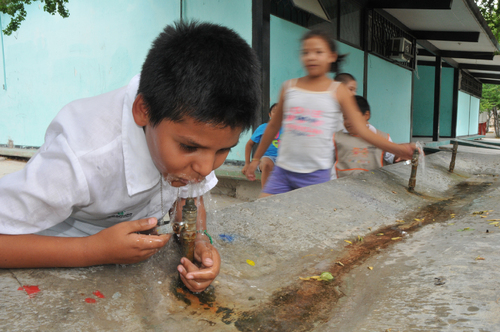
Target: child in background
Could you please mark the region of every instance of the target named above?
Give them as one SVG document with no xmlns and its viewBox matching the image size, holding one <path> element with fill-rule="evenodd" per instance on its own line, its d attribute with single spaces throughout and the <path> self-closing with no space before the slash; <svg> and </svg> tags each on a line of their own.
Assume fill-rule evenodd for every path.
<svg viewBox="0 0 500 332">
<path fill-rule="evenodd" d="M 273 169 L 275 164 L 279 145 L 279 141 L 280 131 L 272 142 L 268 149 L 266 151 L 261 159 L 258 167 L 262 173 L 261 178 L 261 183 L 262 189 Z M 259 126 L 255 131 L 247 143 L 245 149 L 245 165 L 242 170 L 242 173 L 245 174 L 247 169 L 250 162 L 251 151 L 254 145 L 259 143 L 267 125 L 266 123 Z M 269 115 L 269 119 L 271 119 L 275 113 L 276 107 L 276 103 L 270 107 Z"/>
<path fill-rule="evenodd" d="M 231 29 L 208 23 L 179 23 L 168 27 L 155 39 L 139 74 L 125 87 L 98 96 L 75 101 L 64 107 L 50 124 L 43 145 L 23 170 L 0 178 L 0 268 L 77 267 L 106 264 L 129 264 L 147 259 L 167 243 L 171 235 L 145 235 L 137 233 L 155 228 L 158 221 L 176 204 L 177 219 L 187 198 L 200 196 L 215 186 L 217 181 L 213 171 L 223 163 L 229 152 L 238 142 L 240 133 L 250 127 L 260 106 L 260 73 L 258 60 L 249 45 Z M 198 215 L 194 257 L 198 265 L 183 256 L 177 269 L 184 284 L 193 292 L 203 291 L 218 276 L 221 259 L 206 233 L 206 215 L 201 196 L 198 200 Z"/>
<path fill-rule="evenodd" d="M 392 152 L 407 159 L 411 159 L 415 144 L 395 144 L 370 131 L 365 125 L 351 92 L 343 84 L 333 81 L 328 75 L 329 71 L 337 72 L 337 62 L 344 57 L 338 55 L 335 42 L 328 32 L 321 30 L 311 30 L 302 37 L 301 59 L 307 73 L 304 77 L 287 81 L 283 84 L 275 116 L 270 120 L 252 161 L 247 170 L 246 175 L 249 180 L 255 180 L 255 171 L 259 161 L 275 136 L 283 125 L 283 129 L 276 165 L 262 192 L 261 197 L 287 192 L 299 188 L 329 181 L 333 160 L 333 134 L 342 128 L 342 114 L 352 123 L 354 133 L 383 150 Z"/>
<path fill-rule="evenodd" d="M 353 75 L 352 75 L 348 73 L 341 73 L 339 74 L 338 74 L 334 77 L 334 81 L 340 82 L 346 85 L 347 89 L 354 95 L 356 95 L 357 91 L 357 82 Z"/>
<path fill-rule="evenodd" d="M 357 91 L 357 82 L 353 75 L 352 75 L 348 73 L 339 73 L 341 74 L 337 74 L 334 78 L 334 82 L 335 81 L 343 83 L 352 94 L 354 96 L 356 95 Z M 330 179 L 333 180 L 337 178 L 335 167 L 335 165 L 333 165 L 331 171 Z M 335 151 L 332 151 L 333 155 L 335 156 Z M 335 163 L 335 158 L 333 162 Z"/>
<path fill-rule="evenodd" d="M 335 163 L 334 168 L 336 173 L 336 178 L 339 178 L 375 169 L 394 162 L 394 155 L 390 153 L 386 152 L 367 142 L 352 132 L 353 127 L 349 119 L 344 117 L 344 125 L 345 129 L 339 131 L 334 135 L 335 155 Z M 365 124 L 371 131 L 391 142 L 390 136 L 388 134 L 376 129 L 375 127 L 368 123 L 371 114 L 369 105 L 366 99 L 360 96 L 355 96 L 355 98 Z"/>
</svg>

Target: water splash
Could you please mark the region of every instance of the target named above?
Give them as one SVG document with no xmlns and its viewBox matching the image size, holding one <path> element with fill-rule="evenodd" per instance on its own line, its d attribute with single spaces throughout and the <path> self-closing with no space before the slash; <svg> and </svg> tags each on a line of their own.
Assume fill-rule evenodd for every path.
<svg viewBox="0 0 500 332">
<path fill-rule="evenodd" d="M 424 143 L 419 141 L 418 140 L 415 144 L 416 146 L 419 151 L 418 167 L 419 171 L 417 174 L 417 178 L 420 174 L 420 176 L 425 176 L 426 174 L 425 156 L 423 146 L 424 148 Z"/>
</svg>

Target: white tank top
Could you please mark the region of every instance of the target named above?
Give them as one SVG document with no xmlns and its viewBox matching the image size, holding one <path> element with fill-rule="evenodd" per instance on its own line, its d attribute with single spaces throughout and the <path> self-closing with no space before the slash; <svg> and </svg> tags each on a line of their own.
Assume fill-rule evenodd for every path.
<svg viewBox="0 0 500 332">
<path fill-rule="evenodd" d="M 302 89 L 295 86 L 297 79 L 285 82 L 286 89 L 284 95 L 282 131 L 280 146 L 278 152 L 277 165 L 286 170 L 299 173 L 309 173 L 324 169 L 331 169 L 333 162 L 333 134 L 343 128 L 343 119 L 339 104 L 334 94 L 341 82 L 333 82 L 327 91 L 316 92 Z"/>
</svg>

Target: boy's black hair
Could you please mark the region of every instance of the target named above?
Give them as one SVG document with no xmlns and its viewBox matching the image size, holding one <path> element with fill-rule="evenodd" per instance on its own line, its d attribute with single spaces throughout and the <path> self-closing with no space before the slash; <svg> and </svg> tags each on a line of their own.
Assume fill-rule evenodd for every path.
<svg viewBox="0 0 500 332">
<path fill-rule="evenodd" d="M 352 81 L 356 81 L 356 80 L 353 75 L 352 75 L 348 73 L 338 73 L 334 78 L 335 81 L 341 82 L 345 84 L 346 84 Z"/>
<path fill-rule="evenodd" d="M 269 113 L 271 113 L 272 109 L 277 105 L 277 103 L 273 103 L 270 107 L 269 109 Z"/>
<path fill-rule="evenodd" d="M 164 119 L 180 123 L 187 115 L 197 121 L 225 127 L 249 129 L 254 121 L 261 99 L 260 76 L 260 65 L 254 52 L 248 44 L 233 30 L 216 24 L 193 22 L 184 23 L 178 22 L 167 26 L 154 42 L 143 64 L 138 92 L 142 95 L 148 111 L 150 123 L 155 127 Z"/>
<path fill-rule="evenodd" d="M 301 39 L 302 44 L 306 40 L 315 37 L 319 37 L 325 40 L 329 46 L 330 50 L 335 53 L 337 53 L 337 60 L 331 64 L 330 72 L 335 73 L 339 71 L 340 65 L 346 56 L 346 54 L 338 54 L 337 47 L 336 43 L 334 38 L 329 31 L 321 28 L 316 28 L 318 29 L 313 29 L 305 33 Z"/>
<path fill-rule="evenodd" d="M 355 98 L 358 106 L 362 114 L 363 115 L 364 115 L 368 112 L 372 113 L 371 112 L 369 104 L 365 98 L 361 96 L 357 95 L 356 94 Z"/>
</svg>

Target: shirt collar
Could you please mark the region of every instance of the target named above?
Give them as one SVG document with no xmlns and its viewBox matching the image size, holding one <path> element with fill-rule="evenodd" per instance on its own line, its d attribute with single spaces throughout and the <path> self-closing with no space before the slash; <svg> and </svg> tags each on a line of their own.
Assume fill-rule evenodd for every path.
<svg viewBox="0 0 500 332">
<path fill-rule="evenodd" d="M 150 189 L 159 183 L 161 177 L 159 172 L 155 166 L 151 157 L 147 144 L 145 134 L 143 128 L 137 125 L 134 120 L 132 112 L 132 107 L 136 97 L 139 84 L 140 75 L 138 73 L 130 82 L 127 87 L 124 100 L 122 119 L 122 140 L 125 175 L 128 193 L 130 196 Z"/>
</svg>

